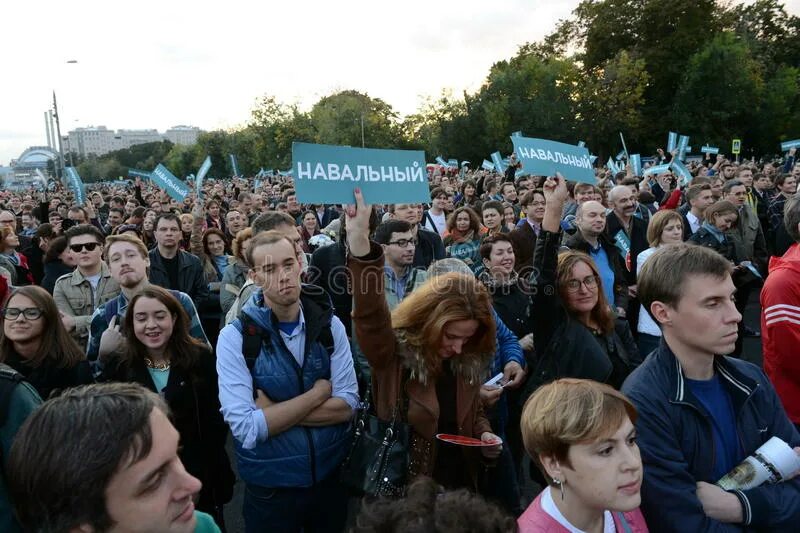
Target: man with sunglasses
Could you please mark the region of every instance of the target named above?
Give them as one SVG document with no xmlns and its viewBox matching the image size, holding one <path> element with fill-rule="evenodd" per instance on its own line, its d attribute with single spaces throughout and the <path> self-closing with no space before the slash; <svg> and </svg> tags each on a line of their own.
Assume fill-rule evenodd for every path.
<svg viewBox="0 0 800 533">
<path fill-rule="evenodd" d="M 112 278 L 110 270 L 102 259 L 102 255 L 105 237 L 97 227 L 86 224 L 71 227 L 65 234 L 69 247 L 76 261 L 76 268 L 72 273 L 61 276 L 56 281 L 53 293 L 54 299 L 60 311 L 62 322 L 81 347 L 86 348 L 90 331 L 91 317 L 96 308 L 117 296 L 120 290 L 117 281 Z"/>
</svg>

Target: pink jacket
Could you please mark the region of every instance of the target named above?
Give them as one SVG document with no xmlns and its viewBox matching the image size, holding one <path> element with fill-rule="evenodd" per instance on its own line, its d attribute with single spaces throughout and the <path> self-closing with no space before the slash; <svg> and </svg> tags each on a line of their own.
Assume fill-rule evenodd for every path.
<svg viewBox="0 0 800 533">
<path fill-rule="evenodd" d="M 541 493 L 517 520 L 520 533 L 560 533 L 569 531 L 544 511 L 541 505 Z M 641 511 L 638 509 L 624 513 L 612 512 L 616 528 L 617 533 L 648 533 L 648 529 Z M 624 525 L 622 522 L 622 517 L 624 517 Z"/>
</svg>

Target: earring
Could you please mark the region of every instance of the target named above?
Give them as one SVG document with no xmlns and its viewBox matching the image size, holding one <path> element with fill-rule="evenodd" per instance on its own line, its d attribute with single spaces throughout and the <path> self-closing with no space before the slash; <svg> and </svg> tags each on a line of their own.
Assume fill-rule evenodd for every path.
<svg viewBox="0 0 800 533">
<path fill-rule="evenodd" d="M 564 488 L 565 480 L 561 480 L 556 478 L 553 478 L 553 482 L 559 487 L 561 495 L 561 500 L 564 501 L 565 497 L 565 492 Z"/>
</svg>

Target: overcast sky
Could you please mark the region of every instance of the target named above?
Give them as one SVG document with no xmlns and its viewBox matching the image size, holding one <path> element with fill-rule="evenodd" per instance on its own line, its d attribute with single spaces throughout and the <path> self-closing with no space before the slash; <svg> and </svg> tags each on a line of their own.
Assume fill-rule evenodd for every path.
<svg viewBox="0 0 800 533">
<path fill-rule="evenodd" d="M 551 31 L 559 19 L 567 17 L 579 0 L 494 0 L 410 0 L 391 2 L 357 0 L 272 2 L 229 0 L 211 3 L 181 0 L 142 0 L 124 3 L 93 0 L 8 2 L 3 5 L 3 50 L 0 54 L 0 166 L 8 163 L 30 145 L 46 145 L 43 112 L 51 105 L 52 89 L 58 93 L 62 135 L 78 126 L 104 125 L 111 129 L 155 128 L 161 131 L 178 124 L 193 125 L 209 130 L 245 124 L 257 98 L 267 93 L 307 109 L 320 97 L 342 89 L 355 89 L 385 100 L 402 114 L 414 113 L 424 96 L 436 96 L 444 89 L 475 91 L 485 79 L 492 62 L 514 55 L 520 43 L 538 40 Z M 793 13 L 800 11 L 800 0 L 787 0 L 787 8 Z"/>
</svg>

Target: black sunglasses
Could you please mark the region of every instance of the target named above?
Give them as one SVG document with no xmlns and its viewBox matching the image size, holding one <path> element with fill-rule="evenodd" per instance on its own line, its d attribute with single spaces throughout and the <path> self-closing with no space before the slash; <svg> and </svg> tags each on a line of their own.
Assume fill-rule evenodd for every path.
<svg viewBox="0 0 800 533">
<path fill-rule="evenodd" d="M 93 242 L 88 243 L 74 244 L 69 246 L 72 252 L 76 253 L 80 253 L 84 248 L 88 251 L 93 252 L 101 243 Z"/>
</svg>

